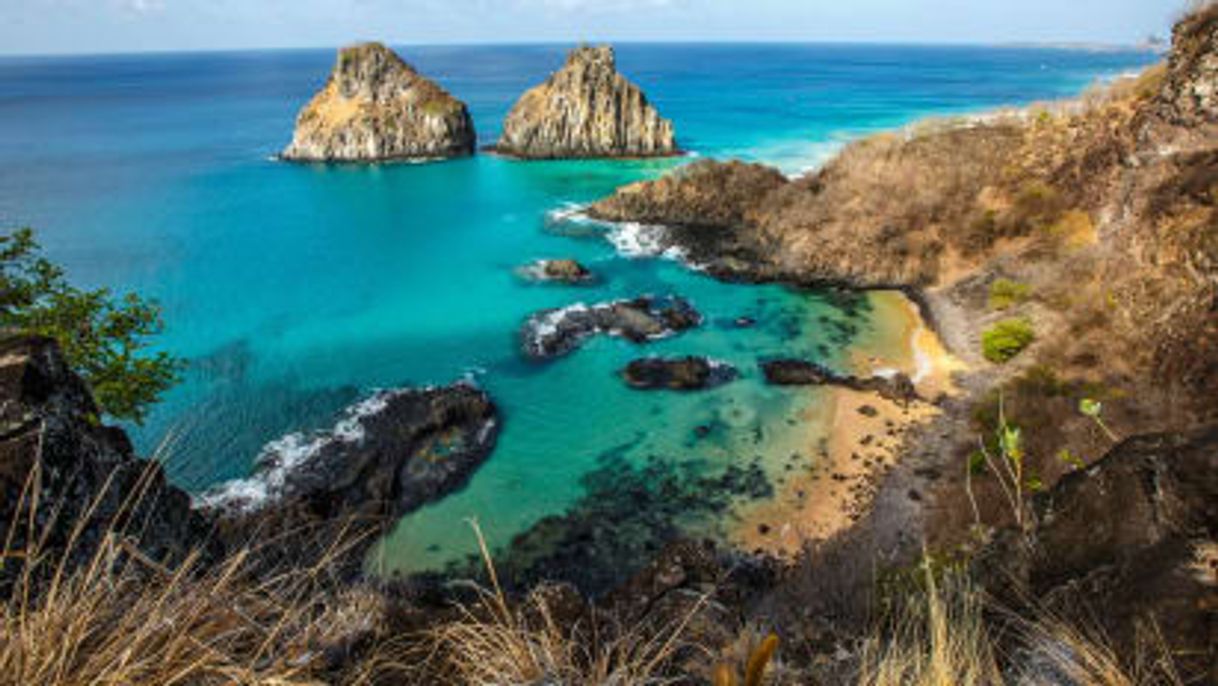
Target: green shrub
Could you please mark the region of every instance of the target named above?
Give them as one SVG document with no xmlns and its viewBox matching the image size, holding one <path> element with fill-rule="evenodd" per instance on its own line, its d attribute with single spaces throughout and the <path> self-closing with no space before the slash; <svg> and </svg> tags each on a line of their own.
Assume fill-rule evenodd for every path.
<svg viewBox="0 0 1218 686">
<path fill-rule="evenodd" d="M 1027 284 L 1004 278 L 1000 278 L 991 283 L 989 294 L 989 308 L 996 311 L 1004 310 L 1028 300 L 1031 288 Z"/>
<path fill-rule="evenodd" d="M 1004 363 L 1015 357 L 1034 341 L 1035 336 L 1031 322 L 1024 318 L 1010 318 L 998 322 L 992 327 L 986 330 L 982 336 L 982 347 L 984 357 L 991 362 L 998 364 Z"/>
<path fill-rule="evenodd" d="M 167 353 L 150 351 L 151 339 L 161 331 L 160 309 L 157 304 L 132 294 L 117 296 L 107 289 L 82 290 L 69 284 L 62 269 L 44 258 L 31 230 L 19 229 L 9 234 L 0 236 L 0 328 L 51 337 L 57 340 L 70 364 L 88 383 L 101 410 L 116 419 L 141 423 L 149 407 L 178 381 L 184 363 Z"/>
</svg>

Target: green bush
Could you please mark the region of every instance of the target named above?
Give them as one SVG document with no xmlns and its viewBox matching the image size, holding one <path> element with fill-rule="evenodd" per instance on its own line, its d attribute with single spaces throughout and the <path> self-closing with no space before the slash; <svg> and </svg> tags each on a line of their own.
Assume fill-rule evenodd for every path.
<svg viewBox="0 0 1218 686">
<path fill-rule="evenodd" d="M 1004 310 L 1027 300 L 1030 294 L 1030 288 L 1027 284 L 1004 278 L 1000 278 L 991 283 L 989 294 L 989 308 L 996 311 Z"/>
<path fill-rule="evenodd" d="M 148 408 L 178 381 L 183 362 L 165 353 L 148 351 L 149 339 L 161 331 L 160 311 L 158 306 L 133 294 L 117 297 L 107 289 L 81 290 L 68 283 L 61 268 L 41 256 L 31 229 L 19 229 L 8 235 L 0 235 L 0 329 L 43 335 L 58 340 L 68 362 L 89 385 L 100 408 L 114 418 L 141 423 Z"/>
<path fill-rule="evenodd" d="M 1012 318 L 1000 321 L 983 333 L 982 338 L 982 347 L 984 357 L 991 362 L 998 364 L 1004 363 L 1015 357 L 1034 341 L 1035 336 L 1031 322 L 1024 318 Z"/>
</svg>

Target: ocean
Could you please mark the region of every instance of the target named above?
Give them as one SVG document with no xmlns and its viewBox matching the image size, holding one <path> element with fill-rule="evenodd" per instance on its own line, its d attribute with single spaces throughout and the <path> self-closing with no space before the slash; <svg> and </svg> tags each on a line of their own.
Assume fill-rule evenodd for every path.
<svg viewBox="0 0 1218 686">
<path fill-rule="evenodd" d="M 732 497 L 765 498 L 765 482 L 780 482 L 783 461 L 808 441 L 800 420 L 818 401 L 817 393 L 764 386 L 756 362 L 769 356 L 802 356 L 841 366 L 859 341 L 887 331 L 867 296 L 720 283 L 664 257 L 638 254 L 629 233 L 580 220 L 576 209 L 628 182 L 654 177 L 695 157 L 736 157 L 773 164 L 790 174 L 807 173 L 851 139 L 931 115 L 961 114 L 1073 95 L 1097 80 L 1139 69 L 1156 59 L 1149 53 L 1018 48 L 849 45 L 618 45 L 619 67 L 673 123 L 688 158 L 648 161 L 517 162 L 487 155 L 444 163 L 365 166 L 289 165 L 272 158 L 290 140 L 295 114 L 329 74 L 332 50 L 0 58 L 0 226 L 33 226 L 48 253 L 81 285 L 136 291 L 162 303 L 166 327 L 158 346 L 190 361 L 186 377 L 132 434 L 140 451 L 163 460 L 173 480 L 194 492 L 247 474 L 263 447 L 290 433 L 328 427 L 337 414 L 376 389 L 471 379 L 489 391 L 503 411 L 504 429 L 498 449 L 466 489 L 405 518 L 377 552 L 385 570 L 437 570 L 475 550 L 465 519 L 477 517 L 495 549 L 536 524 L 611 497 L 624 469 L 680 471 L 692 491 L 718 483 L 710 477 L 732 467 L 761 474 Z M 595 339 L 571 356 L 540 364 L 519 354 L 518 327 L 536 310 L 646 294 L 686 296 L 704 313 L 707 323 L 697 330 L 643 347 L 613 339 Z M 513 99 L 562 65 L 563 45 L 480 47 L 402 46 L 399 54 L 469 104 L 482 144 L 491 144 Z M 700 354 L 735 364 L 743 376 L 729 385 L 701 393 L 643 393 L 627 389 L 616 372 L 633 358 L 652 354 Z M 624 491 L 621 511 L 682 530 L 713 534 L 732 504 L 636 512 L 654 501 Z M 534 259 L 576 257 L 599 276 L 592 287 L 529 284 L 515 270 Z"/>
</svg>

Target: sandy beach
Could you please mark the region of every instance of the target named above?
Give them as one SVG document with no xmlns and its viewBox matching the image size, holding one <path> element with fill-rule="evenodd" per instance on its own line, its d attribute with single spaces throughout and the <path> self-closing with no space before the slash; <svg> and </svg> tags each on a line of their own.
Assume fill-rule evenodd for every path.
<svg viewBox="0 0 1218 686">
<path fill-rule="evenodd" d="M 808 541 L 825 540 L 843 531 L 865 513 L 883 476 L 894 466 L 901 453 L 902 442 L 912 428 L 934 416 L 940 410 L 929 400 L 954 392 L 950 375 L 963 364 L 949 354 L 931 329 L 922 320 L 917 306 L 901 293 L 873 293 L 878 320 L 891 323 L 889 327 L 862 339 L 851 360 L 852 372 L 862 376 L 900 372 L 910 376 L 923 400 L 902 405 L 871 393 L 836 387 L 823 389 L 824 401 L 808 409 L 803 418 L 809 427 L 807 461 L 793 469 L 772 500 L 741 508 L 739 523 L 731 533 L 732 541 L 742 549 L 784 556 L 796 554 Z"/>
</svg>

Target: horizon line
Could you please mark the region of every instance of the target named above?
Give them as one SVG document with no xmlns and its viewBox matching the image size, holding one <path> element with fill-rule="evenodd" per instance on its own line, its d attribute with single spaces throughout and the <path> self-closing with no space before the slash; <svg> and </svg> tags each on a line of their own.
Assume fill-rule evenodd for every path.
<svg viewBox="0 0 1218 686">
<path fill-rule="evenodd" d="M 320 45 L 167 49 L 162 48 L 106 51 L 10 52 L 0 51 L 0 59 L 122 57 L 290 52 L 337 51 L 347 46 L 370 42 L 381 42 L 391 47 L 448 48 L 538 47 L 562 47 L 586 44 L 633 45 L 745 46 L 750 45 L 827 46 L 947 48 L 1035 49 L 1101 53 L 1140 52 L 1158 54 L 1166 52 L 1167 46 L 1144 42 L 1134 43 L 1072 41 L 995 41 L 991 42 L 949 41 L 815 39 L 811 40 L 783 39 L 689 39 L 678 38 L 659 40 L 650 39 L 558 40 L 538 40 L 469 42 L 461 41 L 426 42 L 361 39 L 337 45 Z"/>
</svg>

